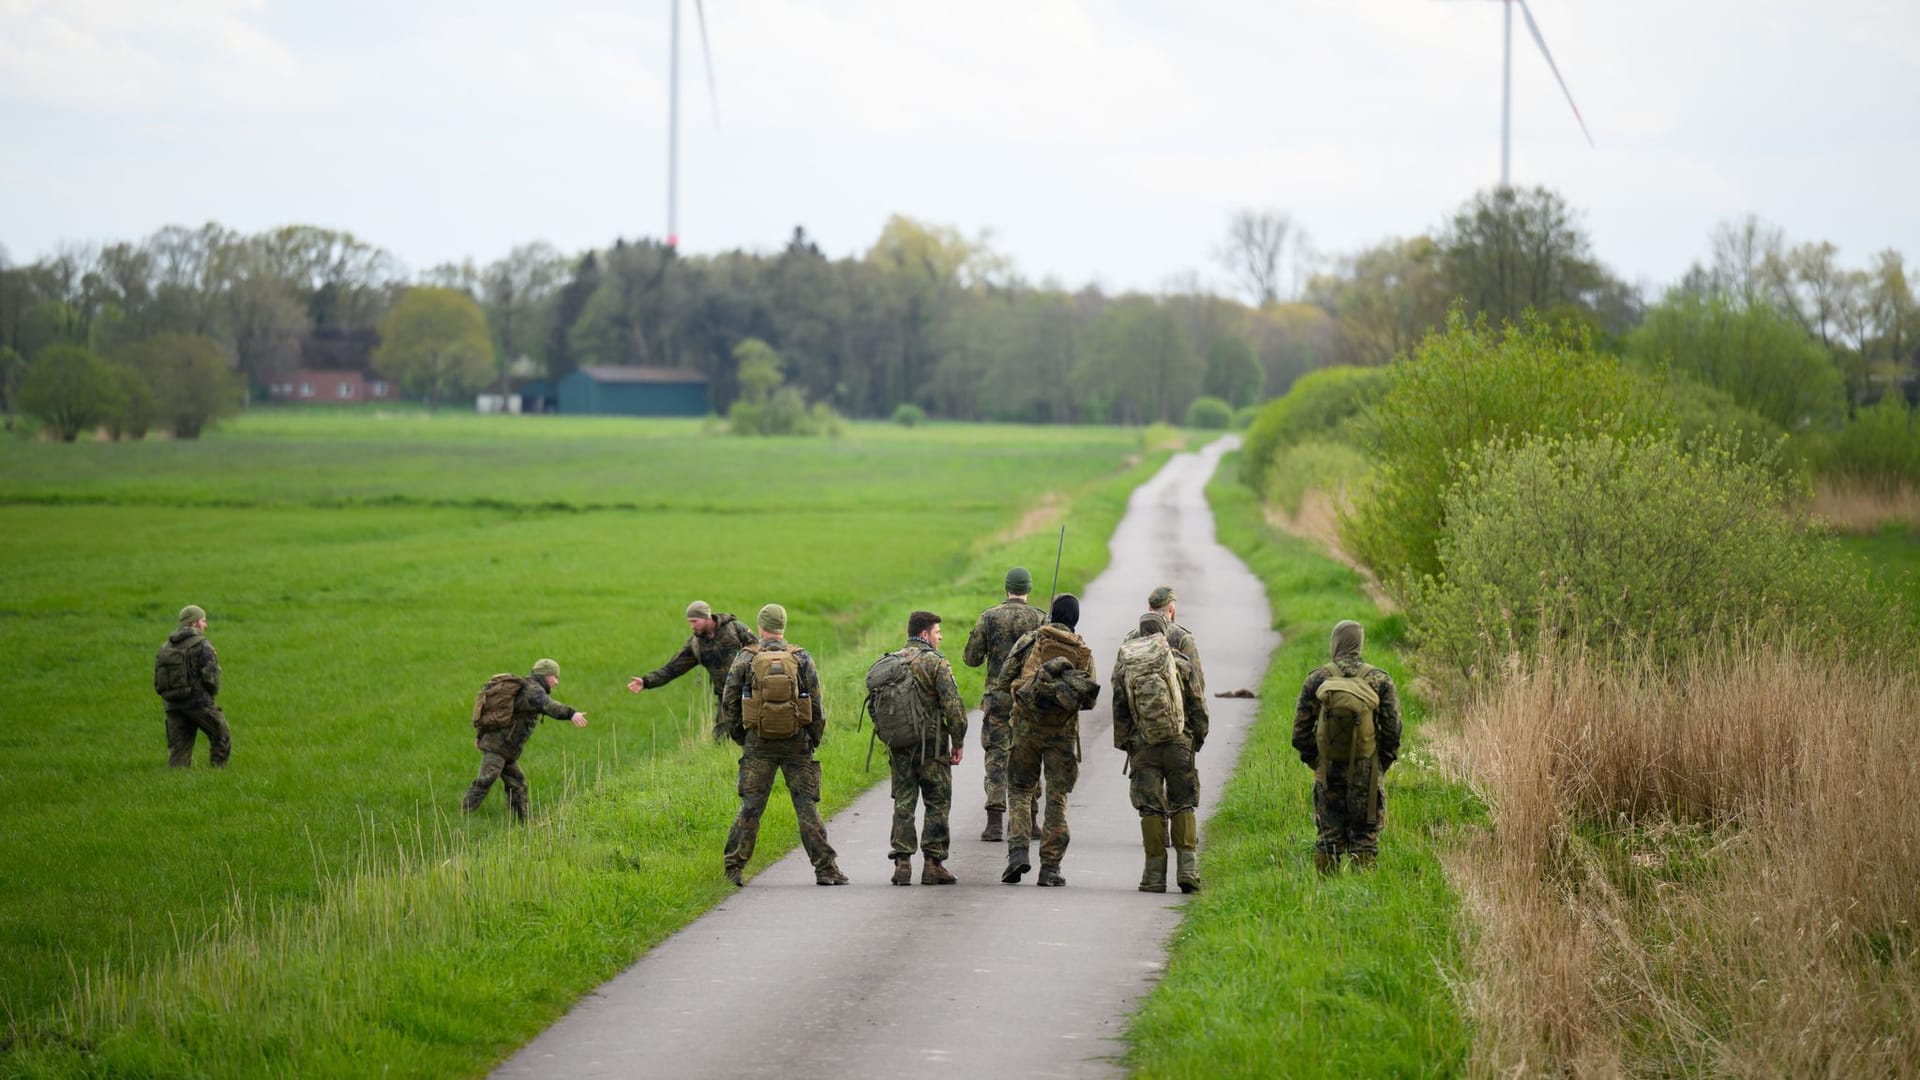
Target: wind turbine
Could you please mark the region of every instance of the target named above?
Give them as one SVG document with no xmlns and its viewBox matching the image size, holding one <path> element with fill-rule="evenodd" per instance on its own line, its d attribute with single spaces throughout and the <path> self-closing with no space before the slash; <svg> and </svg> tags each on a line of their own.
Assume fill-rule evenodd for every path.
<svg viewBox="0 0 1920 1080">
<path fill-rule="evenodd" d="M 1501 167 L 1500 187 L 1510 187 L 1510 154 L 1511 126 L 1513 10 L 1518 6 L 1528 29 L 1563 92 L 1582 131 L 1591 146 L 1595 144 L 1568 87 L 1525 0 L 1502 0 L 1504 12 L 1504 37 L 1502 91 Z"/>
<path fill-rule="evenodd" d="M 680 40 L 680 0 L 669 0 L 671 9 L 668 172 L 667 191 L 667 247 L 677 251 L 679 110 Z M 705 72 L 717 123 L 717 94 L 702 0 L 693 0 L 699 25 Z"/>
</svg>

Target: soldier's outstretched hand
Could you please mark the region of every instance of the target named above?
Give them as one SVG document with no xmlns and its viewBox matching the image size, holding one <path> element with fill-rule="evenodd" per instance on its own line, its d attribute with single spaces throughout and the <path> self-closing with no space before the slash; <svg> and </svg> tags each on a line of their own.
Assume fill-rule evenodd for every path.
<svg viewBox="0 0 1920 1080">
<path fill-rule="evenodd" d="M 643 677 L 636 676 L 630 679 L 627 684 L 627 688 L 630 692 L 637 693 L 643 692 L 646 688 Z"/>
<path fill-rule="evenodd" d="M 585 712 L 576 712 L 570 720 L 576 728 L 583 728 L 588 726 L 588 720 Z"/>
</svg>

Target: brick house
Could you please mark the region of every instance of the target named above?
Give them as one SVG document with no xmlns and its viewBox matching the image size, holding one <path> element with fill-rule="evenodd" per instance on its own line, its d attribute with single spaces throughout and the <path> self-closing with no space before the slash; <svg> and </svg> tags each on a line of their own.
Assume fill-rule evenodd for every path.
<svg viewBox="0 0 1920 1080">
<path fill-rule="evenodd" d="M 333 404 L 349 404 L 370 401 L 387 401 L 397 399 L 397 389 L 391 381 L 356 370 L 323 370 L 301 369 L 276 376 L 267 386 L 269 400 L 279 402 L 297 402 Z"/>
</svg>

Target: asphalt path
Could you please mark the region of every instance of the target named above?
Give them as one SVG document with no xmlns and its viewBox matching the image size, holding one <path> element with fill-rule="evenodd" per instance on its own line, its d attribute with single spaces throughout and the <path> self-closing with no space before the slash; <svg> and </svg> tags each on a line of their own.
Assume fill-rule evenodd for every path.
<svg viewBox="0 0 1920 1080">
<path fill-rule="evenodd" d="M 1119 1075 L 1125 1022 L 1159 976 L 1184 897 L 1137 892 L 1143 854 L 1104 692 L 1099 707 L 1081 715 L 1084 764 L 1068 810 L 1072 839 L 1062 867 L 1066 888 L 1002 885 L 1005 845 L 977 840 L 985 819 L 977 712 L 963 763 L 956 770 L 950 867 L 959 885 L 927 887 L 904 888 L 889 885 L 890 795 L 882 783 L 828 821 L 828 832 L 851 886 L 819 888 L 798 849 L 582 1001 L 494 1073 L 501 1077 L 823 1078 L 925 1076 L 1101 1077 Z M 1238 756 L 1255 701 L 1212 697 L 1215 692 L 1257 687 L 1277 640 L 1260 581 L 1217 542 L 1203 490 L 1233 438 L 1175 457 L 1134 495 L 1112 540 L 1110 568 L 1083 589 L 1080 628 L 1107 680 L 1122 635 L 1135 625 L 1153 586 L 1171 583 L 1178 595 L 1178 620 L 1196 635 L 1207 674 L 1212 731 L 1200 757 L 1203 822 Z M 977 612 L 949 612 L 946 632 L 954 657 Z M 713 823 L 713 872 L 718 875 L 724 822 Z"/>
</svg>

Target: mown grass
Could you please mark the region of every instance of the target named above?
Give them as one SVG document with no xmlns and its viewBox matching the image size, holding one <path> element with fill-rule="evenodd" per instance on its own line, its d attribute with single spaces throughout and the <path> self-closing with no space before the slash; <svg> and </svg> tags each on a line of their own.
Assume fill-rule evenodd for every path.
<svg viewBox="0 0 1920 1080">
<path fill-rule="evenodd" d="M 1229 459 L 1209 489 L 1220 539 L 1262 577 L 1286 643 L 1275 654 L 1261 689 L 1258 719 L 1215 813 L 1204 826 L 1203 872 L 1207 887 L 1189 906 L 1172 944 L 1169 968 L 1130 1028 L 1128 1065 L 1143 1077 L 1426 1076 L 1460 1073 L 1468 1060 L 1469 1032 L 1448 992 L 1463 960 L 1457 900 L 1448 885 L 1438 856 L 1456 830 L 1485 821 L 1484 811 L 1462 785 L 1445 780 L 1436 769 L 1399 647 L 1404 630 L 1399 616 L 1384 616 L 1365 598 L 1359 577 L 1306 542 L 1274 530 Z M 1326 659 L 1331 626 L 1342 618 L 1359 618 L 1368 629 L 1367 658 L 1392 673 L 1401 690 L 1407 730 L 1401 761 L 1388 778 L 1389 816 L 1376 871 L 1321 879 L 1312 864 L 1311 776 L 1289 745 L 1294 704 L 1303 677 Z"/>
<path fill-rule="evenodd" d="M 1840 546 L 1855 556 L 1865 560 L 1875 570 L 1878 580 L 1888 591 L 1901 597 L 1908 611 L 1920 618 L 1920 528 L 1899 524 L 1888 524 L 1871 533 L 1838 537 Z"/>
<path fill-rule="evenodd" d="M 712 705 L 701 675 L 635 698 L 623 681 L 668 657 L 685 636 L 680 610 L 695 595 L 743 615 L 777 599 L 793 614 L 792 636 L 821 658 L 833 731 L 823 752 L 829 810 L 864 787 L 855 685 L 869 653 L 891 646 L 910 607 L 931 606 L 958 624 L 995 599 L 1004 565 L 1051 555 L 1052 535 L 1005 533 L 1051 491 L 1073 520 L 1062 579 L 1083 582 L 1106 561 L 1105 536 L 1150 468 L 1127 432 L 931 427 L 911 436 L 862 426 L 840 443 L 703 439 L 694 426 L 655 422 L 493 424 L 494 418 L 250 417 L 202 444 L 2 445 L 0 641 L 14 660 L 0 680 L 9 708 L 0 743 L 15 825 L 0 840 L 1 1073 L 32 1075 L 440 1075 L 476 1073 L 549 1023 L 576 997 L 724 895 L 718 855 L 733 808 L 734 751 L 704 742 Z M 545 726 L 527 750 L 537 824 L 509 827 L 499 793 L 472 819 L 451 813 L 477 762 L 466 721 L 473 689 L 493 670 L 523 670 L 539 654 L 561 659 L 559 698 L 588 711 L 592 727 Z M 180 604 L 205 604 L 229 680 L 221 699 L 235 728 L 235 761 L 227 771 L 168 771 L 148 664 Z M 776 799 L 761 844 L 763 864 L 793 844 L 792 815 Z M 543 508 L 556 490 L 597 508 L 589 514 Z M 977 672 L 960 669 L 965 694 L 978 697 Z M 275 440 L 297 441 L 299 452 L 275 458 Z"/>
</svg>

